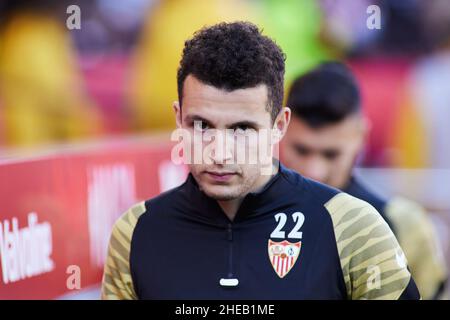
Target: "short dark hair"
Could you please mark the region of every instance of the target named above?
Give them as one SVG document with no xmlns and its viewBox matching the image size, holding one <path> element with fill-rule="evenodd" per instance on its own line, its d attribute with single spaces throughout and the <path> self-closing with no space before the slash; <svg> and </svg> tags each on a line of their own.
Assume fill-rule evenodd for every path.
<svg viewBox="0 0 450 320">
<path fill-rule="evenodd" d="M 256 25 L 248 22 L 234 22 L 232 23 L 220 23 L 197 31 L 192 39 L 186 41 L 177 75 L 178 95 L 180 106 L 182 102 L 183 85 L 187 76 L 191 74 L 203 83 L 229 91 L 254 87 L 261 84 L 266 84 L 268 91 L 268 102 L 267 109 L 271 114 L 273 120 L 281 109 L 283 100 L 284 88 L 285 56 L 281 49 L 272 39 L 263 35 Z"/>
<path fill-rule="evenodd" d="M 356 80 L 348 67 L 341 63 L 337 62 L 327 62 L 321 64 L 317 67 L 296 79 L 293 83 L 289 91 L 287 102 L 287 106 L 292 110 L 293 115 L 298 117 L 312 127 L 316 128 L 339 122 L 349 116 L 360 112 L 361 106 L 361 101 L 360 92 Z"/>
</svg>

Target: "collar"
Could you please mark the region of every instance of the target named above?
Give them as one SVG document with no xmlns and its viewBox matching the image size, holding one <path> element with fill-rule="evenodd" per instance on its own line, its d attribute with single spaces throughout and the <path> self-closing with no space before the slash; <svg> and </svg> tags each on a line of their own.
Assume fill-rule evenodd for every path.
<svg viewBox="0 0 450 320">
<path fill-rule="evenodd" d="M 361 186 L 359 182 L 354 175 L 352 175 L 345 186 L 345 187 L 342 188 L 342 192 L 343 191 L 350 194 L 354 193 L 360 190 L 361 188 Z"/>
<path fill-rule="evenodd" d="M 270 213 L 283 202 L 283 197 L 286 193 L 286 187 L 289 185 L 285 178 L 290 173 L 288 169 L 283 166 L 277 159 L 278 171 L 259 191 L 248 193 L 244 198 L 240 206 L 232 223 L 237 223 L 241 221 L 265 214 Z M 188 214 L 194 214 L 203 220 L 222 225 L 228 225 L 230 221 L 216 200 L 208 196 L 201 190 L 192 174 L 189 174 L 187 179 L 184 185 L 184 189 L 186 193 L 186 203 L 188 210 Z"/>
</svg>

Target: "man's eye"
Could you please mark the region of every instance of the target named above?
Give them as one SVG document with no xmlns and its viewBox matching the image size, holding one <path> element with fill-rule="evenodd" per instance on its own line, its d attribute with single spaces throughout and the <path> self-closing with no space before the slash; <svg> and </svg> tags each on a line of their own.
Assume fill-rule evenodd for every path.
<svg viewBox="0 0 450 320">
<path fill-rule="evenodd" d="M 323 153 L 323 155 L 326 159 L 332 161 L 330 160 L 334 160 L 339 156 L 339 152 L 335 151 L 327 151 Z"/>
<path fill-rule="evenodd" d="M 203 121 L 194 121 L 194 128 L 195 130 L 204 131 L 208 129 L 209 127 L 207 123 Z"/>
<path fill-rule="evenodd" d="M 306 148 L 300 146 L 296 146 L 295 149 L 297 153 L 298 154 L 302 156 L 308 156 L 310 153 L 310 151 Z"/>
<path fill-rule="evenodd" d="M 255 129 L 247 125 L 239 125 L 234 128 L 235 135 L 236 134 L 243 134 L 249 131 L 250 130 L 251 130 Z"/>
</svg>

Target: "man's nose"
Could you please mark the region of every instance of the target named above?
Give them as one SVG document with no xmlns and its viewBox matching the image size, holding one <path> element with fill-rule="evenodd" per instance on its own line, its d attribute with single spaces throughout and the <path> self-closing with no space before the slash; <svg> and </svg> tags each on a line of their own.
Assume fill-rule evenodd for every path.
<svg viewBox="0 0 450 320">
<path fill-rule="evenodd" d="M 326 164 L 319 160 L 316 159 L 312 159 L 307 161 L 305 165 L 304 175 L 314 180 L 324 183 L 326 183 L 326 179 L 328 174 L 328 170 Z"/>
<path fill-rule="evenodd" d="M 227 132 L 223 130 L 217 130 L 214 134 L 212 141 L 210 146 L 211 150 L 209 154 L 210 159 L 216 164 L 222 164 L 229 163 L 230 160 L 233 159 L 234 151 L 234 142 L 232 136 L 227 136 Z"/>
</svg>

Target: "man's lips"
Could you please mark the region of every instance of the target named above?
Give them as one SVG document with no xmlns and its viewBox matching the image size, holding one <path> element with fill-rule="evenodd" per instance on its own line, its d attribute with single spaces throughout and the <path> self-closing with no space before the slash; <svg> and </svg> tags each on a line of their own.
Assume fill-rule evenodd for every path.
<svg viewBox="0 0 450 320">
<path fill-rule="evenodd" d="M 216 181 L 222 182 L 227 181 L 237 174 L 238 173 L 232 172 L 225 172 L 209 171 L 205 171 L 206 174 L 211 178 Z"/>
</svg>

